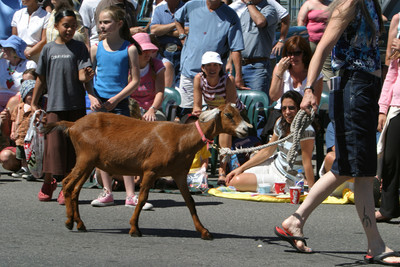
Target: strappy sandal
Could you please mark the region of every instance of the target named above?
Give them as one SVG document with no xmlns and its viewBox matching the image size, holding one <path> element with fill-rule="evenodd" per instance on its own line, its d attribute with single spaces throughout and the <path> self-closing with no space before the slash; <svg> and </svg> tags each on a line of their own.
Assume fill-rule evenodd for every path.
<svg viewBox="0 0 400 267">
<path fill-rule="evenodd" d="M 400 262 L 395 263 L 391 263 L 384 260 L 389 257 L 400 257 L 400 253 L 398 252 L 385 252 L 381 254 L 373 257 L 373 256 L 368 255 L 364 256 L 364 262 L 370 264 L 381 264 L 391 266 L 400 266 Z"/>
<path fill-rule="evenodd" d="M 308 251 L 302 250 L 296 245 L 296 241 L 302 241 L 306 247 L 307 245 L 306 239 L 308 238 L 298 236 L 294 236 L 289 232 L 283 228 L 276 226 L 274 229 L 275 234 L 282 240 L 288 242 L 297 252 L 302 253 L 313 253 L 313 251 Z"/>
</svg>

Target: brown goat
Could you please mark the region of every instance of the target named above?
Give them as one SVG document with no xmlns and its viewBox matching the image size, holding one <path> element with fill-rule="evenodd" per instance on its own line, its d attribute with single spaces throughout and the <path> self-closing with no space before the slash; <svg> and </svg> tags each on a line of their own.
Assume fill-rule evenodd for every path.
<svg viewBox="0 0 400 267">
<path fill-rule="evenodd" d="M 48 124 L 45 129 L 46 133 L 57 127 L 63 129 L 69 136 L 74 146 L 76 153 L 76 164 L 69 175 L 63 181 L 63 191 L 65 199 L 67 218 L 65 224 L 67 228 L 71 230 L 75 220 L 78 231 L 87 231 L 80 217 L 78 206 L 78 201 L 80 190 L 92 171 L 96 167 L 111 174 L 120 175 L 138 175 L 143 177 L 140 190 L 138 204 L 130 220 L 131 229 L 128 233 L 132 236 L 141 236 L 138 224 L 139 215 L 143 206 L 148 198 L 149 191 L 157 177 L 172 176 L 176 183 L 190 211 L 196 230 L 201 233 L 201 239 L 212 239 L 212 234 L 201 224 L 196 211 L 194 202 L 187 185 L 187 174 L 197 151 L 205 145 L 201 135 L 194 124 L 179 124 L 172 122 L 148 122 L 110 113 L 99 113 L 90 114 L 74 122 L 62 121 Z M 200 127 L 206 138 L 211 140 L 220 133 L 225 133 L 241 137 L 245 137 L 252 126 L 243 120 L 238 110 L 231 104 L 226 104 L 212 110 L 203 112 L 200 117 Z"/>
</svg>

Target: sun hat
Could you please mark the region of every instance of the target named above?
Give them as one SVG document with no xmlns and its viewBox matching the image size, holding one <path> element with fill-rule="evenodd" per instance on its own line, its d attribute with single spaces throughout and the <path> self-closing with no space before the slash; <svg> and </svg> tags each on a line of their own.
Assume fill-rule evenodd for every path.
<svg viewBox="0 0 400 267">
<path fill-rule="evenodd" d="M 8 39 L 0 41 L 0 46 L 3 47 L 8 47 L 13 48 L 16 52 L 17 56 L 23 59 L 27 59 L 26 58 L 24 54 L 24 51 L 27 45 L 25 41 L 24 41 L 19 37 L 15 35 L 11 35 Z"/>
<path fill-rule="evenodd" d="M 223 64 L 220 56 L 217 52 L 209 51 L 208 51 L 203 54 L 201 64 L 203 65 L 211 63 L 217 63 L 222 65 Z"/>
<path fill-rule="evenodd" d="M 131 37 L 140 45 L 143 51 L 150 50 L 158 50 L 158 47 L 151 42 L 150 35 L 147 33 L 137 33 Z"/>
<path fill-rule="evenodd" d="M 21 85 L 20 92 L 22 100 L 24 100 L 27 95 L 34 89 L 36 81 L 34 80 L 24 80 Z"/>
</svg>

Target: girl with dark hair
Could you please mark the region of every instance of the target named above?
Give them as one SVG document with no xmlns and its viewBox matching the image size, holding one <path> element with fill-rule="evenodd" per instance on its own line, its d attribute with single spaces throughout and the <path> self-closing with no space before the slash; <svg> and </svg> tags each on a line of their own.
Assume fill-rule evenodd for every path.
<svg viewBox="0 0 400 267">
<path fill-rule="evenodd" d="M 376 132 L 378 124 L 378 117 L 379 111 L 378 100 L 381 89 L 381 62 L 378 41 L 383 28 L 380 5 L 378 0 L 336 0 L 330 5 L 331 16 L 325 32 L 317 47 L 309 67 L 307 84 L 301 107 L 308 112 L 311 107 L 316 111 L 318 102 L 321 92 L 315 89 L 316 82 L 326 56 L 332 50 L 332 67 L 339 72 L 340 76 L 336 78 L 338 85 L 331 90 L 329 99 L 330 103 L 329 114 L 335 130 L 335 160 L 330 171 L 321 177 L 316 183 L 304 201 L 293 214 L 282 222 L 282 227 L 275 227 L 275 233 L 283 240 L 288 242 L 299 252 L 311 253 L 312 249 L 307 246 L 303 234 L 303 228 L 308 218 L 316 207 L 336 188 L 344 182 L 351 178 L 355 180 L 354 184 L 355 206 L 368 241 L 365 259 L 366 263 L 374 263 L 400 266 L 400 253 L 395 252 L 386 246 L 377 228 L 374 211 L 373 185 L 377 169 Z M 341 226 L 341 234 L 346 235 L 346 229 Z"/>
<path fill-rule="evenodd" d="M 93 65 L 96 69 L 96 78 L 94 84 L 95 93 L 99 98 L 101 102 L 91 108 L 94 110 L 110 112 L 121 115 L 130 116 L 129 105 L 129 96 L 138 88 L 140 80 L 139 69 L 139 52 L 141 55 L 141 49 L 139 45 L 131 36 L 125 18 L 125 11 L 116 6 L 111 6 L 104 9 L 100 12 L 98 25 L 101 34 L 104 39 L 91 48 L 91 57 Z M 103 187 L 103 191 L 96 199 L 91 202 L 91 206 L 101 207 L 114 205 L 114 201 L 112 193 L 112 178 L 110 174 L 101 170 L 97 174 L 97 178 L 102 179 Z M 137 197 L 134 193 L 134 176 L 123 176 L 126 192 L 126 196 L 125 205 L 134 207 L 137 203 Z M 146 203 L 144 210 L 153 208 L 151 204 Z M 128 79 L 130 74 L 130 81 Z"/>
<path fill-rule="evenodd" d="M 72 8 L 74 8 L 72 0 L 51 0 L 51 2 L 54 6 L 54 10 L 51 12 L 46 30 L 46 35 L 47 43 L 53 41 L 57 38 L 58 34 L 58 31 L 54 28 L 55 18 L 55 14 L 60 10 L 65 9 L 74 10 L 74 11 L 77 21 L 78 26 L 75 32 L 73 39 L 80 41 L 85 43 L 88 48 L 89 48 L 89 39 L 83 25 L 82 19 L 79 13 Z"/>
<path fill-rule="evenodd" d="M 94 73 L 91 65 L 88 51 L 84 43 L 73 39 L 77 24 L 76 17 L 74 11 L 66 9 L 59 11 L 55 16 L 55 27 L 59 33 L 55 41 L 46 44 L 41 52 L 36 70 L 38 76 L 33 94 L 32 105 L 32 112 L 40 108 L 38 103 L 44 89 L 47 88 L 48 93 L 46 114 L 47 122 L 56 122 L 61 120 L 74 121 L 86 115 L 85 92 L 85 88 L 84 84 L 88 83 L 93 77 Z M 51 200 L 53 192 L 57 186 L 57 182 L 54 177 L 61 179 L 74 167 L 76 158 L 73 146 L 69 139 L 63 134 L 62 130 L 56 130 L 46 135 L 43 169 L 45 176 L 44 183 L 39 193 L 38 197 L 40 201 L 47 201 Z M 86 87 L 92 105 L 96 105 L 98 101 L 93 94 L 91 88 Z M 61 193 L 59 197 L 60 202 L 63 203 L 63 198 Z"/>
<path fill-rule="evenodd" d="M 265 141 L 272 132 L 276 119 L 281 116 L 281 103 L 280 98 L 282 94 L 288 91 L 293 90 L 298 92 L 302 95 L 304 95 L 304 91 L 307 81 L 307 72 L 311 59 L 312 55 L 309 43 L 305 39 L 300 36 L 293 36 L 286 41 L 282 52 L 282 58 L 274 69 L 269 94 L 272 101 L 278 101 L 270 115 L 261 135 L 261 138 Z M 322 91 L 323 85 L 323 77 L 320 73 L 315 86 L 315 90 L 319 92 Z"/>
<path fill-rule="evenodd" d="M 300 146 L 298 150 L 298 154 L 293 169 L 295 170 L 294 173 L 286 171 L 288 164 L 286 160 L 287 154 L 293 143 L 293 137 L 280 144 L 267 147 L 261 150 L 242 165 L 231 172 L 227 175 L 227 185 L 233 186 L 239 191 L 256 191 L 260 184 L 268 183 L 272 184 L 282 182 L 286 183 L 287 191 L 290 186 L 294 186 L 298 180 L 295 178 L 298 169 L 304 169 L 306 179 L 305 183 L 312 187 L 314 183 L 314 173 L 312 163 L 312 154 L 314 146 L 315 132 L 312 126 L 309 126 L 304 132 L 300 140 Z M 289 91 L 282 95 L 282 115 L 276 122 L 270 142 L 274 142 L 287 136 L 290 134 L 290 126 L 295 116 L 300 109 L 300 104 L 302 100 L 302 96 L 297 92 L 293 91 Z M 277 149 L 278 153 L 274 154 Z"/>
</svg>

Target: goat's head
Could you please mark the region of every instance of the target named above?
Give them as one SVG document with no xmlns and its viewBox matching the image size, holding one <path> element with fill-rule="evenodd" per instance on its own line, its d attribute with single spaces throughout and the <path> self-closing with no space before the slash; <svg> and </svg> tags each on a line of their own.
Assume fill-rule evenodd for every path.
<svg viewBox="0 0 400 267">
<path fill-rule="evenodd" d="M 240 138 L 247 137 L 249 128 L 252 128 L 252 125 L 248 123 L 244 120 L 240 114 L 239 110 L 237 109 L 235 104 L 225 104 L 211 110 L 206 111 L 201 114 L 199 119 L 201 122 L 205 122 L 214 119 L 217 121 L 220 121 L 220 126 L 216 126 L 221 128 L 221 132 L 236 136 Z"/>
</svg>

